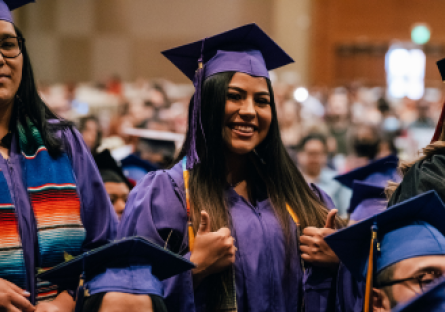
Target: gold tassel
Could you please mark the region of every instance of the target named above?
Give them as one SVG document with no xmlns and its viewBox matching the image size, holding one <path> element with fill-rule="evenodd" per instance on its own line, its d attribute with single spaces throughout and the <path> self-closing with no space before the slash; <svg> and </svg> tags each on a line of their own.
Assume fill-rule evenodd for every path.
<svg viewBox="0 0 445 312">
<path fill-rule="evenodd" d="M 365 290 L 364 307 L 363 311 L 366 312 L 370 312 L 371 310 L 371 301 L 373 285 L 373 279 L 374 251 L 374 245 L 377 239 L 377 227 L 373 225 L 372 232 L 372 236 L 371 240 L 369 256 L 368 263 L 368 268 L 366 278 L 366 286 Z"/>
<path fill-rule="evenodd" d="M 298 225 L 299 224 L 299 220 L 296 214 L 295 213 L 287 203 L 286 204 L 286 208 L 290 215 L 296 225 Z"/>
<path fill-rule="evenodd" d="M 188 227 L 189 243 L 189 250 L 192 251 L 194 246 L 194 242 L 195 236 L 193 227 L 192 222 L 189 221 L 188 223 Z"/>
</svg>

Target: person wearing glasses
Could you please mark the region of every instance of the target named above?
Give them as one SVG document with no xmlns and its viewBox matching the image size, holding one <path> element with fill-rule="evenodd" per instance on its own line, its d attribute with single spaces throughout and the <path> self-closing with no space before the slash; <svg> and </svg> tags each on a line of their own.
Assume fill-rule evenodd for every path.
<svg viewBox="0 0 445 312">
<path fill-rule="evenodd" d="M 445 205 L 435 191 L 430 191 L 393 206 L 387 210 L 326 237 L 325 240 L 343 263 L 358 281 L 363 281 L 364 307 L 359 307 L 339 296 L 340 312 L 364 311 L 389 312 L 397 305 L 405 302 L 429 289 L 445 274 L 445 225 L 443 221 L 445 217 Z"/>
<path fill-rule="evenodd" d="M 117 219 L 92 157 L 80 134 L 72 125 L 53 114 L 38 95 L 28 54 L 23 36 L 19 29 L 14 25 L 10 11 L 30 1 L 0 0 L 0 311 L 25 311 L 52 312 L 73 311 L 74 301 L 68 289 L 60 289 L 45 281 L 36 279 L 36 273 L 43 268 L 50 268 L 63 262 L 68 258 L 104 244 L 114 237 L 117 225 Z"/>
</svg>

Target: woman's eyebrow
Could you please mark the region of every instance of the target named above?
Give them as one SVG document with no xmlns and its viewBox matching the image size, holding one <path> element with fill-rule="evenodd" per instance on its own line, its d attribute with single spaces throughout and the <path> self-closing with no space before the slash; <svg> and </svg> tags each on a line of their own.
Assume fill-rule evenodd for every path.
<svg viewBox="0 0 445 312">
<path fill-rule="evenodd" d="M 442 272 L 442 269 L 433 265 L 431 265 L 424 267 L 420 267 L 416 269 L 414 273 L 411 275 L 418 275 L 423 273 L 427 273 L 433 271 L 440 272 L 438 271 Z"/>
<path fill-rule="evenodd" d="M 266 91 L 263 91 L 255 93 L 257 95 L 261 95 L 270 96 L 270 93 Z"/>
<path fill-rule="evenodd" d="M 16 37 L 16 35 L 12 33 L 4 33 L 0 34 L 0 39 L 10 38 L 12 37 Z"/>
<path fill-rule="evenodd" d="M 245 93 L 247 92 L 243 89 L 235 86 L 228 86 L 228 89 L 233 89 L 239 92 Z M 259 91 L 261 92 L 256 92 L 255 95 L 261 95 L 270 96 L 270 93 L 267 91 Z"/>
<path fill-rule="evenodd" d="M 241 92 L 245 93 L 247 92 L 243 89 L 238 87 L 232 86 L 228 86 L 228 89 L 233 89 L 239 92 Z"/>
</svg>

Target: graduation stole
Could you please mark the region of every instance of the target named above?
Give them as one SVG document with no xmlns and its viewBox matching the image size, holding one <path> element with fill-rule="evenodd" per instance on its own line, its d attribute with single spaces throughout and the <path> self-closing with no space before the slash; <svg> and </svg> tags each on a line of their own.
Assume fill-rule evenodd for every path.
<svg viewBox="0 0 445 312">
<path fill-rule="evenodd" d="M 40 268 L 49 268 L 64 262 L 66 253 L 73 255 L 81 254 L 82 246 L 85 236 L 85 232 L 80 215 L 80 200 L 77 194 L 75 181 L 70 160 L 64 152 L 55 159 L 50 156 L 44 144 L 40 133 L 28 117 L 25 125 L 18 122 L 17 127 L 19 138 L 19 145 L 23 156 L 22 163 L 24 183 L 27 189 L 30 202 L 36 220 L 39 251 L 38 261 Z M 0 277 L 16 284 L 26 290 L 26 270 L 23 255 L 18 219 L 6 180 L 2 172 L 0 170 Z M 38 286 L 38 297 L 41 299 L 53 297 L 57 294 L 57 288 L 40 280 Z"/>
<path fill-rule="evenodd" d="M 189 193 L 189 172 L 186 168 L 187 163 L 187 159 L 185 156 L 182 160 L 182 165 L 184 182 L 186 197 L 186 207 L 188 223 L 189 246 L 189 250 L 192 251 L 193 249 L 195 236 L 193 228 L 193 223 L 191 219 L 191 209 Z M 286 208 L 289 214 L 294 222 L 298 227 L 299 224 L 299 220 L 296 214 L 286 202 Z"/>
<path fill-rule="evenodd" d="M 235 312 L 237 311 L 236 294 L 235 275 L 235 271 L 233 267 L 226 272 L 222 272 L 221 275 L 222 279 L 224 280 L 226 285 L 230 285 L 230 289 L 226 289 L 226 292 L 223 299 L 221 308 L 220 306 L 218 311 L 226 311 Z M 193 223 L 191 217 L 191 210 L 189 190 L 189 172 L 186 167 L 187 167 L 187 159 L 185 156 L 182 160 L 182 165 L 184 182 L 186 197 L 186 205 L 188 225 L 189 246 L 189 250 L 192 251 L 193 249 L 195 236 L 193 227 Z M 290 206 L 286 202 L 286 208 L 292 219 L 297 226 L 299 225 L 299 220 L 297 216 Z"/>
</svg>

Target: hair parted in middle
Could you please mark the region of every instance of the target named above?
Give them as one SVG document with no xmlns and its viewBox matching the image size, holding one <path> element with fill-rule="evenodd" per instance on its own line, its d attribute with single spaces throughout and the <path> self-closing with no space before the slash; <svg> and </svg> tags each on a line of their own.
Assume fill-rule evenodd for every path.
<svg viewBox="0 0 445 312">
<path fill-rule="evenodd" d="M 282 227 L 286 240 L 286 244 L 288 248 L 291 241 L 290 224 L 291 220 L 286 208 L 287 202 L 299 218 L 300 225 L 303 229 L 308 226 L 323 227 L 329 210 L 324 206 L 310 188 L 306 181 L 289 156 L 281 140 L 273 91 L 270 81 L 266 79 L 270 94 L 272 119 L 269 131 L 264 141 L 260 143 L 250 155 L 248 184 L 250 193 L 257 195 L 260 190 L 270 199 L 276 215 Z M 227 186 L 226 177 L 225 146 L 223 136 L 224 118 L 228 87 L 235 72 L 223 72 L 208 77 L 203 84 L 201 99 L 201 122 L 203 130 L 198 129 L 195 139 L 198 153 L 201 161 L 190 172 L 190 200 L 192 208 L 192 217 L 195 233 L 199 227 L 200 213 L 203 209 L 210 214 L 211 228 L 215 231 L 222 227 L 230 226 L 229 214 L 224 197 L 224 191 Z M 187 138 L 178 157 L 177 162 L 186 155 L 189 143 Z M 188 124 L 188 132 L 190 127 L 193 97 L 190 102 Z M 337 218 L 337 227 L 343 227 L 343 222 Z"/>
</svg>

